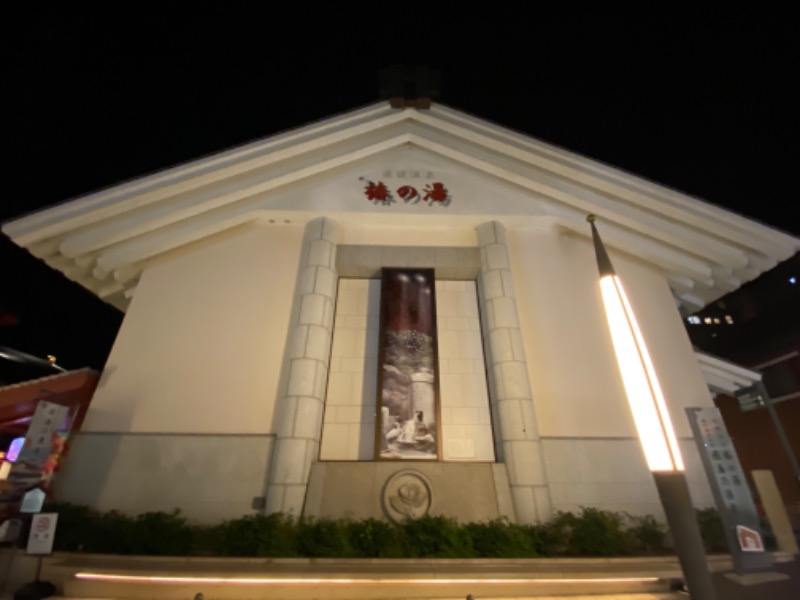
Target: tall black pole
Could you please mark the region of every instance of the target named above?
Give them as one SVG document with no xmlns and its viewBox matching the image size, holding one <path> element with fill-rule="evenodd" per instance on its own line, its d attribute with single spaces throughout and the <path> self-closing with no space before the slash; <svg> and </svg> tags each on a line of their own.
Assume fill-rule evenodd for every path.
<svg viewBox="0 0 800 600">
<path fill-rule="evenodd" d="M 673 540 L 686 585 L 693 600 L 714 600 L 716 595 L 708 568 L 707 560 L 695 510 L 692 504 L 684 472 L 652 472 Z"/>
</svg>

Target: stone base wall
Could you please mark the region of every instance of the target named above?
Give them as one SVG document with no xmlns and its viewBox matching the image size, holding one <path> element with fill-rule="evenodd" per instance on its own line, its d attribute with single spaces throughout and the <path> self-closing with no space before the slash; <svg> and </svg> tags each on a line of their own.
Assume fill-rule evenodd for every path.
<svg viewBox="0 0 800 600">
<path fill-rule="evenodd" d="M 665 518 L 652 475 L 648 469 L 638 440 L 630 438 L 542 438 L 544 459 L 554 511 L 579 512 L 583 506 L 604 510 L 624 512 L 634 515 L 652 515 L 663 522 Z M 694 507 L 702 508 L 716 505 L 695 445 L 692 440 L 680 440 L 681 451 L 686 467 L 686 475 Z"/>
<path fill-rule="evenodd" d="M 88 506 L 104 511 L 115 509 L 132 515 L 154 510 L 170 512 L 177 508 L 188 518 L 202 522 L 212 523 L 253 513 L 263 493 L 274 435 L 150 434 L 100 433 L 82 432 L 73 436 L 63 469 L 58 472 L 55 483 L 55 496 L 57 500 Z"/>
<path fill-rule="evenodd" d="M 418 463 L 384 462 L 317 462 L 312 467 L 304 514 L 315 517 L 401 520 L 407 517 L 417 518 L 426 514 L 433 516 L 443 515 L 464 522 L 485 521 L 504 517 L 513 523 L 515 519 L 505 465 L 493 463 Z"/>
</svg>

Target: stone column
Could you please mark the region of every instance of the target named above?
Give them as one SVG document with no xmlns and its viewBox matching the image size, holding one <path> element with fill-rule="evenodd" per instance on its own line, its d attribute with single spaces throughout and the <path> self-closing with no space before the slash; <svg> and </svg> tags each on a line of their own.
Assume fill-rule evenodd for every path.
<svg viewBox="0 0 800 600">
<path fill-rule="evenodd" d="M 488 222 L 477 227 L 478 241 L 481 257 L 481 271 L 478 282 L 490 393 L 497 458 L 506 465 L 517 521 L 526 524 L 547 520 L 551 515 L 552 509 L 529 379 L 514 290 L 504 226 L 498 222 Z"/>
<path fill-rule="evenodd" d="M 275 409 L 273 429 L 276 435 L 267 493 L 266 512 L 282 512 L 299 516 L 302 512 L 312 462 L 318 458 L 329 364 L 337 284 L 336 255 L 338 225 L 330 219 L 318 218 L 308 223 L 305 230 L 295 301 L 284 360 L 285 385 L 282 389 Z"/>
</svg>

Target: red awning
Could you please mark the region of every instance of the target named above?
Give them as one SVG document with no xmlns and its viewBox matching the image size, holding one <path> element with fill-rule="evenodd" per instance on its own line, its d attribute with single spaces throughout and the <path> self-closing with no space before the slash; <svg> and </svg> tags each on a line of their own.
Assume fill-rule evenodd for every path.
<svg viewBox="0 0 800 600">
<path fill-rule="evenodd" d="M 24 435 L 35 411 L 37 402 L 41 400 L 72 407 L 77 406 L 78 410 L 73 426 L 73 431 L 79 430 L 98 383 L 100 374 L 90 368 L 56 374 L 7 386 L 0 388 L 0 433 Z"/>
</svg>

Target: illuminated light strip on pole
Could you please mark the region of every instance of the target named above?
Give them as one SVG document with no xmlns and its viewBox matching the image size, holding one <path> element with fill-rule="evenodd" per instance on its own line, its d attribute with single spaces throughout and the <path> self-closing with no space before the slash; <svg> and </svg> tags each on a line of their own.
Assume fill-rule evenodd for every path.
<svg viewBox="0 0 800 600">
<path fill-rule="evenodd" d="M 601 278 L 600 282 L 603 301 L 619 369 L 635 424 L 648 466 L 652 472 L 683 471 L 684 465 L 664 397 L 643 337 L 621 282 L 615 272 L 594 224 L 594 214 L 586 218 L 591 225 L 594 244 Z"/>
<path fill-rule="evenodd" d="M 629 404 L 644 453 L 661 501 L 689 592 L 693 600 L 716 600 L 716 591 L 708 569 L 707 559 L 684 471 L 684 466 L 664 397 L 642 334 L 620 280 L 616 274 L 594 223 L 596 217 L 590 214 L 586 219 L 591 225 L 594 246 L 599 272 L 603 301 L 619 369 Z"/>
</svg>

